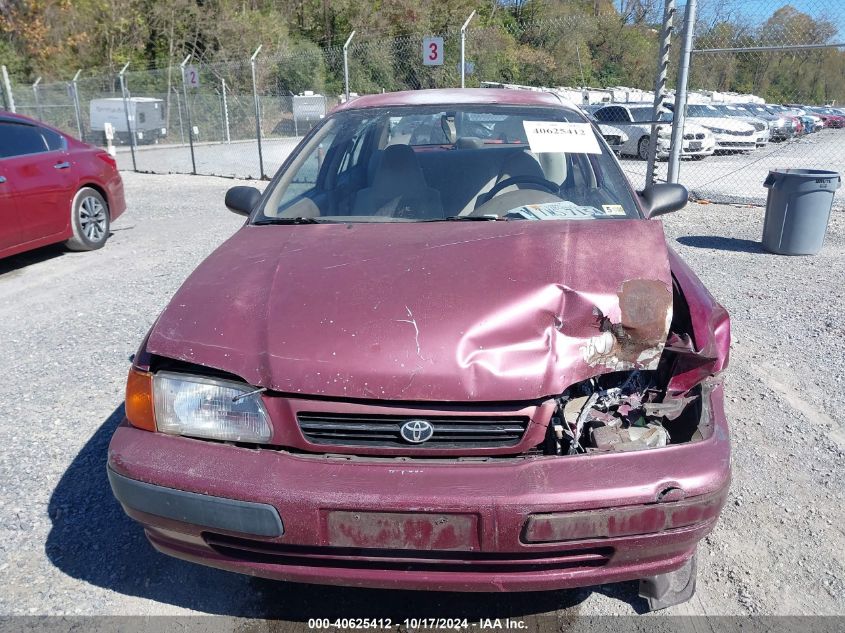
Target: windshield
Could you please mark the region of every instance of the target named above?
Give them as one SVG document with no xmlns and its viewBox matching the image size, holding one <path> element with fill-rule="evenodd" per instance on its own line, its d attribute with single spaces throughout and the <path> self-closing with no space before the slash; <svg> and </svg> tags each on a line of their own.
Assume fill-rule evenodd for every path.
<svg viewBox="0 0 845 633">
<path fill-rule="evenodd" d="M 343 111 L 330 116 L 300 145 L 286 167 L 276 177 L 254 224 L 334 222 L 394 222 L 475 219 L 578 219 L 640 217 L 631 190 L 610 150 L 580 113 L 561 108 L 498 106 L 482 106 L 373 108 Z"/>
<path fill-rule="evenodd" d="M 719 111 L 719 109 L 714 106 L 693 104 L 687 106 L 687 115 L 693 117 L 722 117 L 723 113 Z"/>
<path fill-rule="evenodd" d="M 643 107 L 639 108 L 629 108 L 632 117 L 635 122 L 651 122 L 653 119 L 653 108 L 649 107 Z M 670 122 L 672 121 L 672 112 L 661 111 L 657 120 L 661 121 Z"/>
</svg>

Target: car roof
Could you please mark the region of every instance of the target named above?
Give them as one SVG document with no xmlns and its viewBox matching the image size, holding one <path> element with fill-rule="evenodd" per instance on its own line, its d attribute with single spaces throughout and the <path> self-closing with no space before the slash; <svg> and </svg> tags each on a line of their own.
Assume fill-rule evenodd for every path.
<svg viewBox="0 0 845 633">
<path fill-rule="evenodd" d="M 490 88 L 471 89 L 432 89 L 395 92 L 361 96 L 338 107 L 336 111 L 395 106 L 484 105 L 542 106 L 563 108 L 578 113 L 578 108 L 570 102 L 549 91 L 518 90 Z"/>
<path fill-rule="evenodd" d="M 29 117 L 3 110 L 0 110 L 0 121 L 6 122 L 25 123 L 35 125 L 43 125 L 41 122 Z"/>
</svg>

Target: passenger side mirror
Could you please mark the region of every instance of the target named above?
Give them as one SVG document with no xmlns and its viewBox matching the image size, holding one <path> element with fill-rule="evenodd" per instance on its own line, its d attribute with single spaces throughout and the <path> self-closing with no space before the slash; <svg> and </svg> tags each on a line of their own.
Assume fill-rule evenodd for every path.
<svg viewBox="0 0 845 633">
<path fill-rule="evenodd" d="M 248 216 L 259 202 L 261 197 L 261 193 L 257 188 L 249 186 L 236 186 L 231 188 L 226 192 L 225 199 L 225 206 L 231 211 L 240 215 Z"/>
<path fill-rule="evenodd" d="M 647 187 L 642 191 L 638 193 L 645 214 L 647 218 L 651 218 L 678 210 L 682 209 L 687 203 L 689 198 L 688 190 L 682 185 L 674 183 L 659 183 Z"/>
</svg>

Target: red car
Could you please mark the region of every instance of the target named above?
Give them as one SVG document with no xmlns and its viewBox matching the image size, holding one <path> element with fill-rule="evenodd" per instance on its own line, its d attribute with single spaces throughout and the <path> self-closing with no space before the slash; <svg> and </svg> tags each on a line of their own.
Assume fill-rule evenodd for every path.
<svg viewBox="0 0 845 633">
<path fill-rule="evenodd" d="M 180 558 L 246 574 L 300 582 L 429 590 L 492 591 L 549 590 L 636 579 L 653 609 L 681 602 L 694 593 L 696 544 L 714 528 L 730 483 L 730 449 L 720 376 L 727 363 L 730 334 L 727 314 L 667 244 L 658 215 L 684 207 L 688 192 L 680 185 L 658 184 L 635 194 L 599 132 L 576 107 L 542 92 L 466 89 L 363 96 L 337 109 L 306 136 L 265 190 L 235 186 L 225 196 L 228 208 L 249 217 L 244 226 L 192 273 L 153 326 L 134 358 L 127 384 L 125 419 L 112 436 L 107 469 L 114 494 L 158 550 Z M 437 134 L 410 135 L 405 120 L 441 131 Z"/>
<path fill-rule="evenodd" d="M 110 223 L 125 211 L 123 185 L 114 158 L 101 149 L 86 144 L 55 129 L 26 117 L 0 111 L 0 258 L 58 242 L 64 242 L 72 250 L 93 250 L 103 246 L 109 236 Z"/>
</svg>

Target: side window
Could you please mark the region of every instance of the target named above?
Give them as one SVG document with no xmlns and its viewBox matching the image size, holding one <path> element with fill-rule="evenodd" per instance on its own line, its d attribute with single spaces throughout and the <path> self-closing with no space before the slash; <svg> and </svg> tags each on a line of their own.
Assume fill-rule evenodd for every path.
<svg viewBox="0 0 845 633">
<path fill-rule="evenodd" d="M 598 110 L 594 113 L 594 117 L 601 122 L 609 122 L 609 115 L 608 111 L 612 108 L 603 108 Z"/>
<path fill-rule="evenodd" d="M 66 149 L 66 142 L 63 136 L 51 130 L 41 128 L 41 133 L 48 147 L 49 151 L 63 150 Z"/>
<path fill-rule="evenodd" d="M 0 159 L 39 153 L 48 151 L 48 146 L 39 128 L 32 125 L 7 122 L 0 122 Z"/>
</svg>

